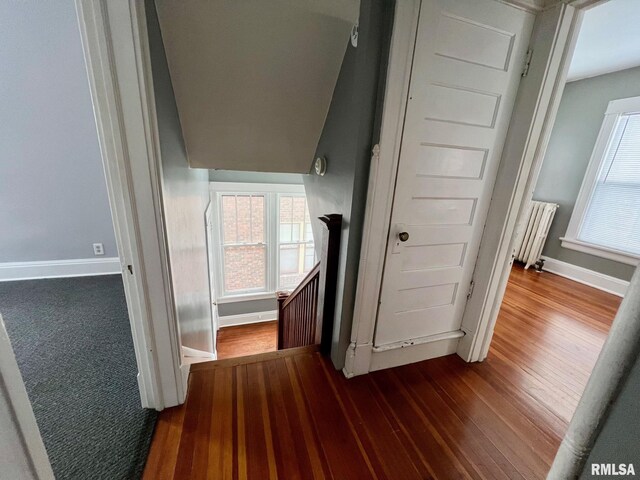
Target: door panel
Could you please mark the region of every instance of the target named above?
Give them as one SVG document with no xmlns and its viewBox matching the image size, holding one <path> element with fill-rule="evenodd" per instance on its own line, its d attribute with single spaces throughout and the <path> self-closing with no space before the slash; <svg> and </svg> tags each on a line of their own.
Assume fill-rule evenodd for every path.
<svg viewBox="0 0 640 480">
<path fill-rule="evenodd" d="M 420 338 L 459 330 L 497 170 L 533 23 L 533 15 L 495 0 L 422 0 L 399 165 L 375 340 L 376 346 Z M 398 234 L 405 231 L 410 235 L 402 242 Z"/>
</svg>

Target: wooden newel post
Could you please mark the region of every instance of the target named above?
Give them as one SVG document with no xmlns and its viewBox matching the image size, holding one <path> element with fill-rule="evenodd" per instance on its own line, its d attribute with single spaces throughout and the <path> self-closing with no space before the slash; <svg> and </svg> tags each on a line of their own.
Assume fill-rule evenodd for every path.
<svg viewBox="0 0 640 480">
<path fill-rule="evenodd" d="M 322 240 L 322 248 L 320 262 L 320 272 L 317 314 L 316 343 L 320 345 L 321 352 L 326 354 L 330 351 L 332 342 L 338 272 L 341 234 L 342 214 L 330 214 L 318 218 L 324 225 Z"/>
<path fill-rule="evenodd" d="M 277 349 L 282 349 L 284 344 L 283 339 L 284 330 L 283 326 L 284 322 L 284 302 L 289 296 L 288 292 L 277 292 L 276 296 L 278 304 L 278 317 L 279 323 L 277 343 Z"/>
</svg>

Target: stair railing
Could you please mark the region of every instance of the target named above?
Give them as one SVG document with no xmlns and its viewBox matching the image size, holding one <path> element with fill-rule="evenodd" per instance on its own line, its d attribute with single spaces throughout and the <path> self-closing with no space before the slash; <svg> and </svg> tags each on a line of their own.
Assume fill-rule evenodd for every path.
<svg viewBox="0 0 640 480">
<path fill-rule="evenodd" d="M 320 350 L 324 353 L 330 352 L 335 310 L 336 289 L 338 270 L 342 215 L 336 214 L 330 214 L 319 218 L 323 224 L 321 259 L 296 288 L 292 293 L 282 292 L 277 292 L 278 308 L 278 349 L 290 348 L 316 344 L 320 344 Z"/>
</svg>

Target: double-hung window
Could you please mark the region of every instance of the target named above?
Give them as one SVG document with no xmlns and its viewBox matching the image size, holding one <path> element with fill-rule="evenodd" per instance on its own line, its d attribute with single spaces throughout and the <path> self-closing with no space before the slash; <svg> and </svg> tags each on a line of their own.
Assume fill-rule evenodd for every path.
<svg viewBox="0 0 640 480">
<path fill-rule="evenodd" d="M 218 300 L 229 301 L 270 297 L 277 290 L 293 290 L 316 263 L 314 241 L 304 188 L 300 185 L 244 184 L 215 182 L 210 185 L 214 207 L 213 230 L 213 255 L 214 275 Z"/>
<path fill-rule="evenodd" d="M 561 239 L 563 246 L 613 260 L 636 265 L 640 257 L 640 96 L 610 102 L 571 218 L 566 236 Z"/>
</svg>

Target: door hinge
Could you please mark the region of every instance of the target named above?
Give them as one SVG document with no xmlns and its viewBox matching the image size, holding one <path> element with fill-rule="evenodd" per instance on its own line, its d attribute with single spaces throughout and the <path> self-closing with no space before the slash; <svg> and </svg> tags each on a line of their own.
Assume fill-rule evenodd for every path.
<svg viewBox="0 0 640 480">
<path fill-rule="evenodd" d="M 532 49 L 528 49 L 526 53 L 523 69 L 521 76 L 525 78 L 528 74 L 531 62 L 533 50 Z"/>
<path fill-rule="evenodd" d="M 467 295 L 467 299 L 469 299 L 472 295 L 474 288 L 474 283 L 473 279 L 470 283 Z"/>
</svg>

